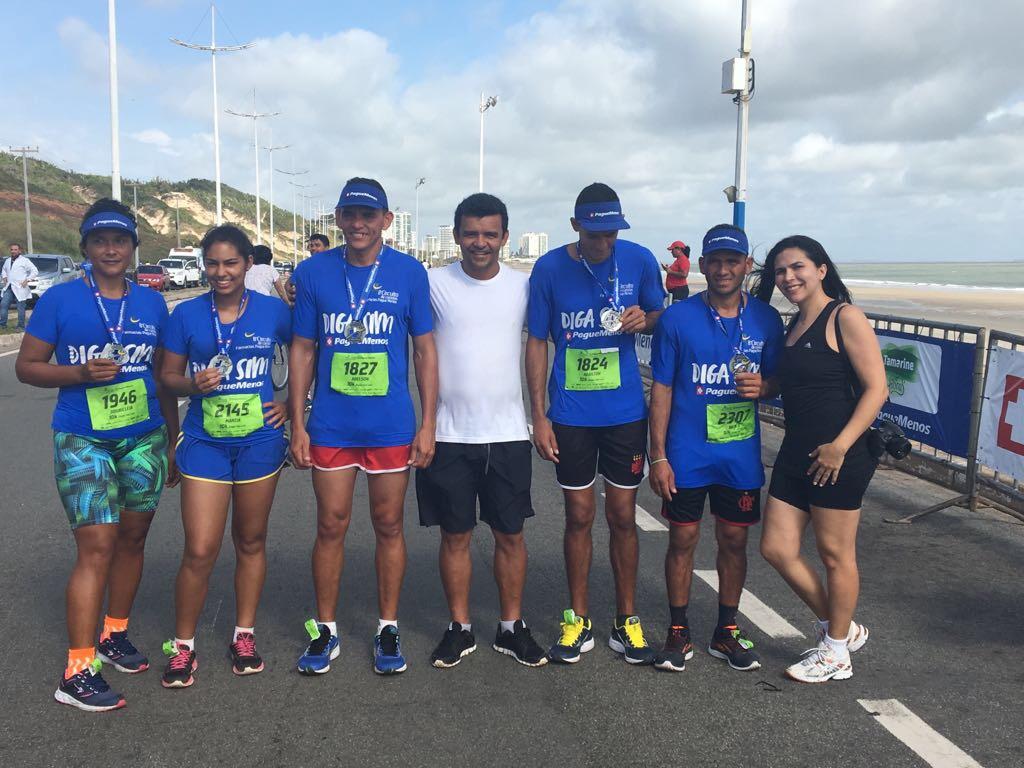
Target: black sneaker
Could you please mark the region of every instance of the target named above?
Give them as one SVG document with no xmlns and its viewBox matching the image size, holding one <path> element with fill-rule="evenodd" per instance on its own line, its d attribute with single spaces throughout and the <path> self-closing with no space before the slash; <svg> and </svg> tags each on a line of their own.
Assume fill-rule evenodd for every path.
<svg viewBox="0 0 1024 768">
<path fill-rule="evenodd" d="M 462 629 L 458 623 L 451 622 L 439 643 L 431 655 L 431 664 L 437 668 L 448 668 L 459 664 L 462 659 L 476 650 L 475 638 L 472 632 Z"/>
<path fill-rule="evenodd" d="M 182 644 L 175 646 L 173 641 L 169 640 L 164 643 L 163 648 L 164 653 L 170 657 L 160 683 L 166 688 L 181 688 L 191 686 L 194 682 L 193 673 L 198 667 L 195 651 Z"/>
<path fill-rule="evenodd" d="M 232 670 L 235 675 L 243 676 L 262 672 L 264 668 L 263 661 L 256 650 L 255 639 L 252 633 L 245 632 L 238 634 L 237 639 L 229 645 L 232 661 Z"/>
<path fill-rule="evenodd" d="M 112 632 L 108 638 L 100 642 L 97 647 L 97 656 L 102 662 L 113 665 L 120 672 L 132 674 L 144 671 L 149 668 L 148 660 L 129 640 L 127 631 Z"/>
<path fill-rule="evenodd" d="M 493 649 L 498 652 L 512 657 L 521 664 L 532 667 L 544 666 L 548 660 L 544 650 L 537 643 L 533 638 L 530 630 L 521 619 L 515 621 L 512 631 L 502 631 L 500 623 L 498 626 Z"/>
<path fill-rule="evenodd" d="M 761 666 L 758 654 L 753 650 L 754 645 L 737 626 L 716 629 L 708 649 L 708 654 L 727 662 L 731 668 L 741 671 L 757 670 Z"/>
<path fill-rule="evenodd" d="M 634 615 L 627 618 L 623 626 L 614 626 L 608 642 L 612 650 L 623 655 L 624 659 L 629 663 L 635 665 L 647 665 L 653 662 L 654 652 L 645 639 L 639 617 Z"/>
<path fill-rule="evenodd" d="M 576 615 L 572 609 L 568 609 L 563 612 L 560 639 L 548 650 L 548 657 L 552 662 L 569 664 L 579 662 L 582 653 L 590 652 L 595 646 L 591 621 L 587 618 Z"/>
<path fill-rule="evenodd" d="M 688 628 L 679 626 L 670 626 L 663 649 L 655 653 L 654 666 L 658 669 L 675 672 L 682 672 L 685 668 L 685 662 L 693 658 L 694 652 Z"/>
<path fill-rule="evenodd" d="M 54 694 L 54 698 L 57 702 L 69 705 L 88 712 L 104 712 L 124 707 L 126 703 L 122 694 L 112 691 L 101 674 L 102 662 L 96 660 L 87 669 L 66 679 L 62 678 L 60 683 Z"/>
</svg>

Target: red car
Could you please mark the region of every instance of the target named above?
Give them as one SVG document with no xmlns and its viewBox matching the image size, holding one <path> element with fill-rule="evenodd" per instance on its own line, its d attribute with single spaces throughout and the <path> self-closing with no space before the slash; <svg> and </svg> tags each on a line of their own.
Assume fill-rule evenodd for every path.
<svg viewBox="0 0 1024 768">
<path fill-rule="evenodd" d="M 138 267 L 136 278 L 136 282 L 141 285 L 152 288 L 158 291 L 162 292 L 170 287 L 170 276 L 165 267 L 158 265 L 149 265 L 143 264 Z"/>
</svg>

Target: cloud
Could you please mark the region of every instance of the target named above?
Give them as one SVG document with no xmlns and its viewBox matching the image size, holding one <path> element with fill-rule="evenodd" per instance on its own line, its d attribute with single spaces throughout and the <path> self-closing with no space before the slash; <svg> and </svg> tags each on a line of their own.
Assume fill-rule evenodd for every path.
<svg viewBox="0 0 1024 768">
<path fill-rule="evenodd" d="M 76 17 L 67 17 L 58 24 L 57 32 L 60 42 L 71 55 L 78 68 L 78 73 L 91 81 L 106 82 L 109 74 L 109 47 L 106 35 L 102 35 L 81 19 Z M 117 48 L 118 54 L 118 77 L 120 86 L 135 87 L 151 84 L 157 80 L 158 71 L 156 67 L 135 56 L 127 50 L 124 41 L 119 40 Z"/>
<path fill-rule="evenodd" d="M 165 132 L 159 129 L 152 128 L 136 132 L 131 134 L 130 137 L 141 144 L 153 146 L 160 152 L 164 154 L 176 157 L 180 156 L 183 152 L 178 148 L 176 148 L 174 139 Z"/>
</svg>

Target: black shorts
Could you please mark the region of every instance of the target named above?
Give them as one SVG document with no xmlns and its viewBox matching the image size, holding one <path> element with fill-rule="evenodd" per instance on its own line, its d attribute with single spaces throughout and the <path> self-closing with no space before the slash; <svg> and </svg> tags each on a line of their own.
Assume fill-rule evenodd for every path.
<svg viewBox="0 0 1024 768">
<path fill-rule="evenodd" d="M 647 430 L 647 420 L 643 419 L 625 424 L 602 427 L 586 427 L 552 424 L 559 450 L 558 462 L 555 466 L 557 481 L 563 489 L 578 490 L 588 488 L 594 484 L 599 473 L 611 485 L 626 489 L 639 488 L 645 473 Z"/>
<path fill-rule="evenodd" d="M 673 302 L 681 301 L 687 298 L 689 294 L 689 286 L 684 286 L 679 288 L 675 288 L 670 291 Z"/>
<path fill-rule="evenodd" d="M 856 510 L 861 508 L 864 496 L 874 473 L 876 465 L 872 462 L 864 462 L 860 465 L 841 468 L 838 480 L 835 485 L 814 486 L 811 476 L 794 474 L 777 467 L 773 470 L 769 490 L 770 495 L 783 502 L 810 513 L 810 506 L 822 508 L 845 510 Z"/>
<path fill-rule="evenodd" d="M 434 459 L 428 468 L 417 470 L 415 483 L 421 526 L 439 525 L 447 533 L 461 533 L 474 529 L 477 519 L 477 502 L 479 498 L 480 519 L 499 533 L 516 534 L 522 530 L 525 519 L 534 515 L 531 500 L 532 446 L 529 440 L 487 444 L 437 443 Z"/>
<path fill-rule="evenodd" d="M 760 521 L 761 489 L 740 490 L 721 485 L 710 485 L 696 488 L 677 488 L 675 494 L 670 502 L 663 502 L 662 516 L 674 525 L 691 525 L 699 523 L 703 516 L 705 500 L 710 495 L 710 511 L 716 517 L 729 524 L 744 527 L 753 525 Z"/>
</svg>

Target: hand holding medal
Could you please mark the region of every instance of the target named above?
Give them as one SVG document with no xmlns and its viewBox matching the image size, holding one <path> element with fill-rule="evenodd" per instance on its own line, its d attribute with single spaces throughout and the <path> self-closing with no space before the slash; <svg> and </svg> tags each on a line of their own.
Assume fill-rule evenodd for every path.
<svg viewBox="0 0 1024 768">
<path fill-rule="evenodd" d="M 610 257 L 612 264 L 612 274 L 608 281 L 613 283 L 613 291 L 611 295 L 598 278 L 584 256 L 582 250 L 582 242 L 577 242 L 576 251 L 580 262 L 597 285 L 608 305 L 600 309 L 599 320 L 602 328 L 609 333 L 614 334 L 623 332 L 624 316 L 629 310 L 624 309 L 620 301 L 620 285 L 618 268 L 615 260 L 614 249 Z"/>
</svg>

